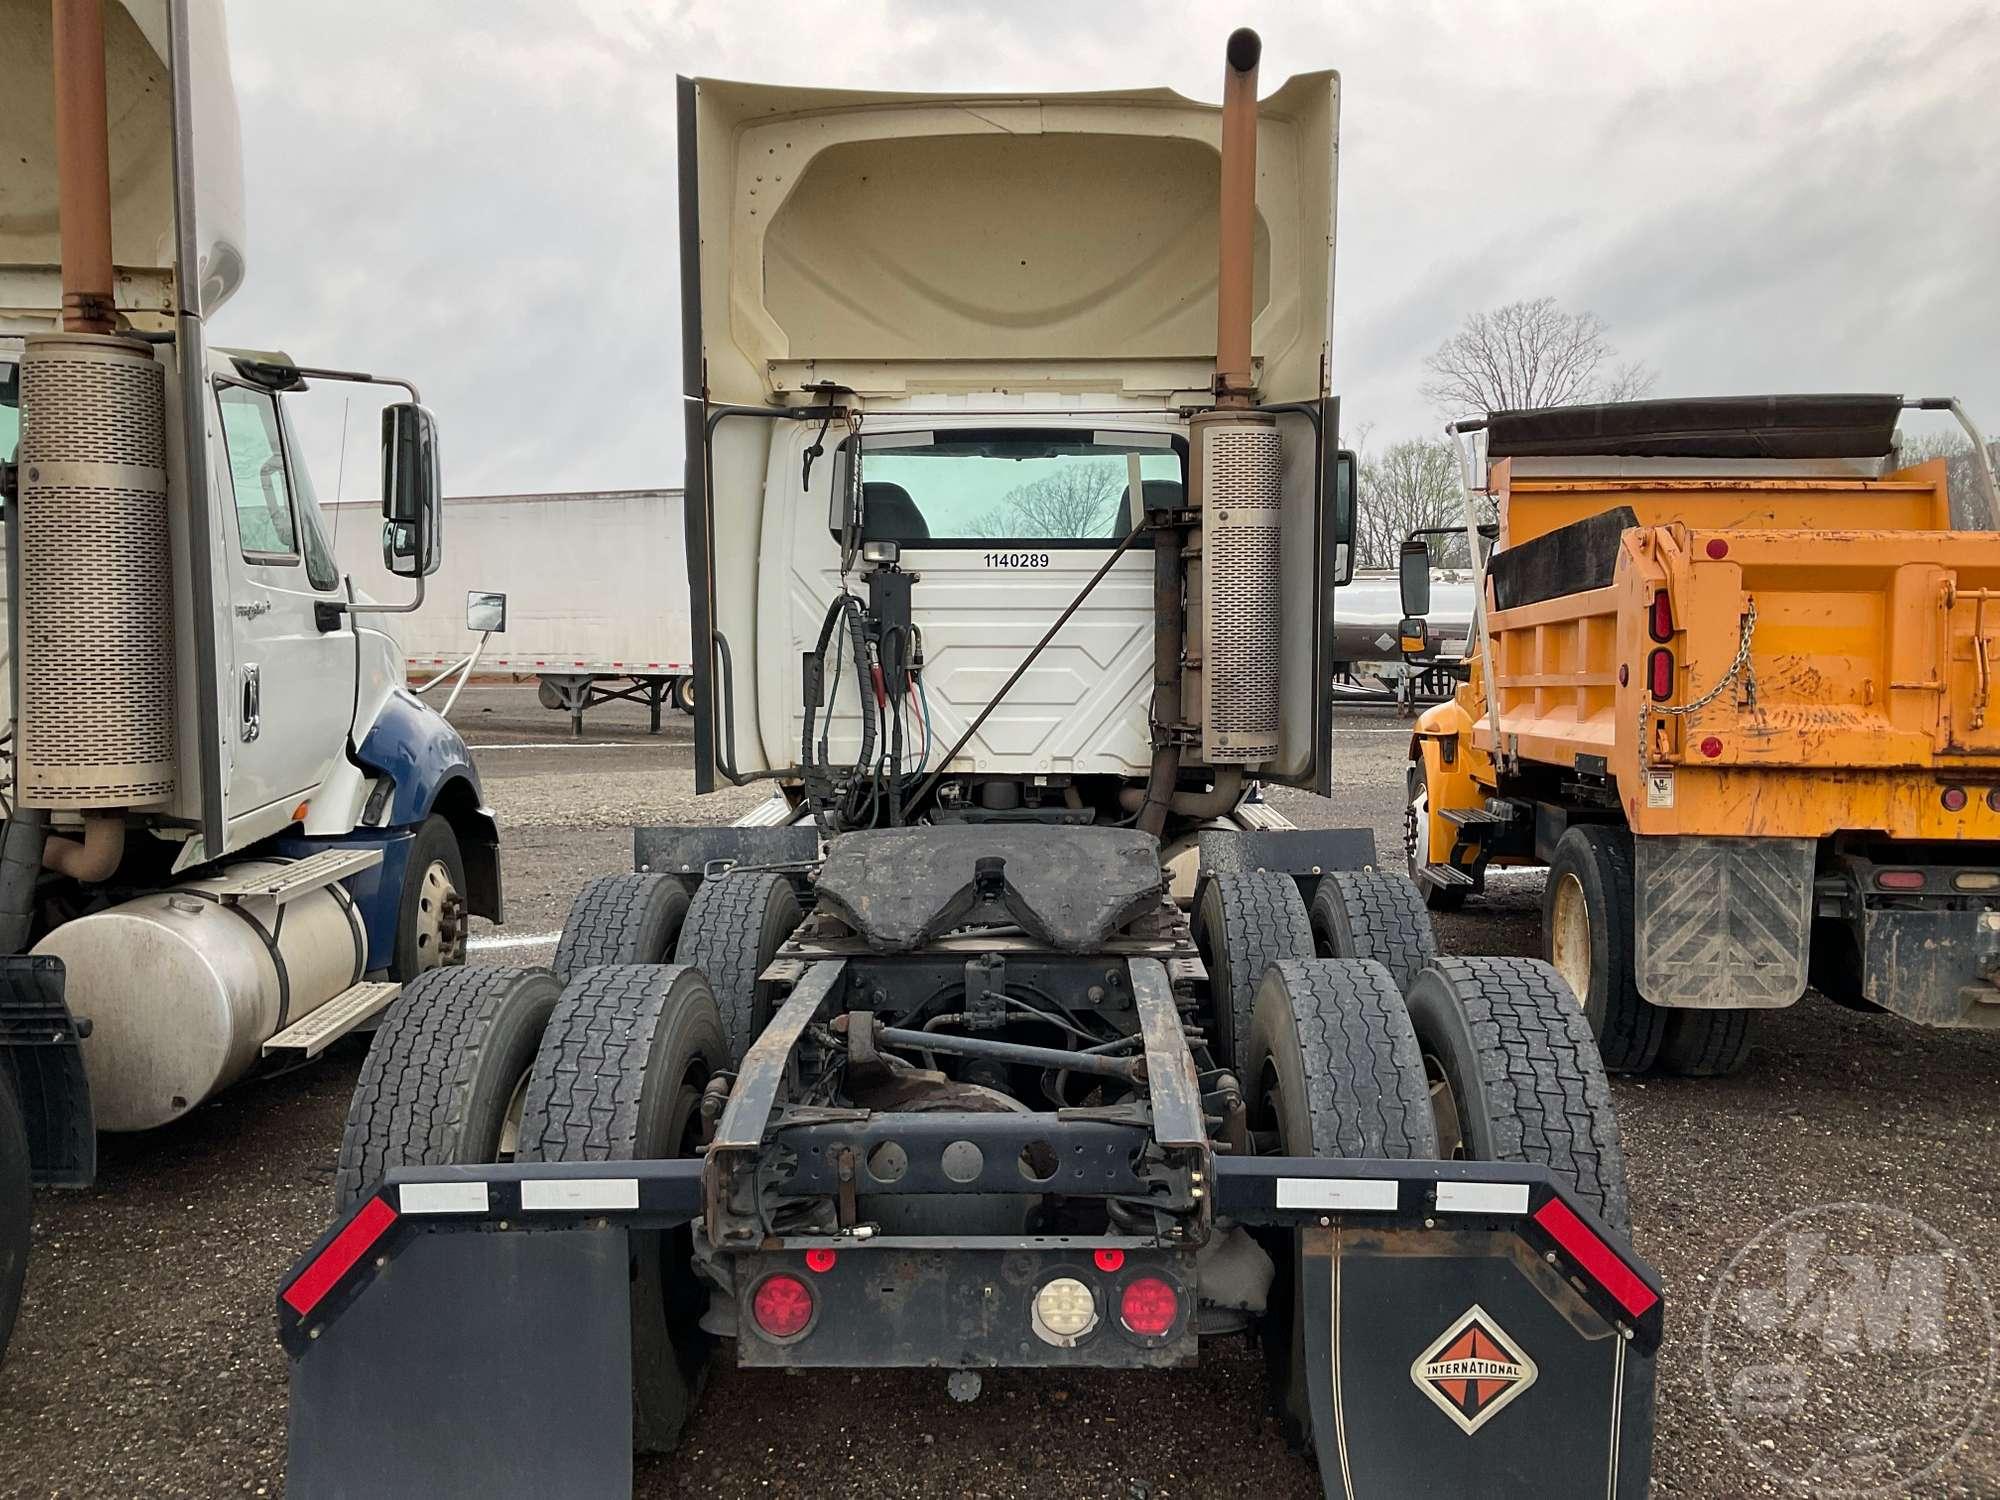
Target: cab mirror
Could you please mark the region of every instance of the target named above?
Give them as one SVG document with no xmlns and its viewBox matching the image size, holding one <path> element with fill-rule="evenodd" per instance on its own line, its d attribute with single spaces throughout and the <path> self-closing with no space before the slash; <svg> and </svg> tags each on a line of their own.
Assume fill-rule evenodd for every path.
<svg viewBox="0 0 2000 1500">
<path fill-rule="evenodd" d="M 467 631 L 475 633 L 505 633 L 507 596 L 504 592 L 475 591 L 467 593 L 466 616 Z"/>
<path fill-rule="evenodd" d="M 1335 554 L 1335 584 L 1343 586 L 1351 582 L 1356 560 L 1355 537 L 1357 458 L 1351 450 L 1336 450 L 1330 474 Z"/>
<path fill-rule="evenodd" d="M 428 409 L 414 402 L 389 405 L 382 412 L 382 499 L 384 564 L 393 575 L 422 578 L 435 572 L 440 564 L 442 545 L 441 529 L 442 489 L 436 419 Z"/>
<path fill-rule="evenodd" d="M 1412 538 L 1403 542 L 1399 556 L 1399 577 L 1402 611 L 1406 618 L 1417 621 L 1427 615 L 1430 607 L 1431 581 L 1431 566 L 1429 548 L 1421 539 Z"/>
</svg>

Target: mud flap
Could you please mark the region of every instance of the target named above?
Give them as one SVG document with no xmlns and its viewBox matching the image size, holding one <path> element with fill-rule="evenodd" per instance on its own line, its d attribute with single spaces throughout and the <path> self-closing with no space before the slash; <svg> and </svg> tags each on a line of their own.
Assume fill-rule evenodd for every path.
<svg viewBox="0 0 2000 1500">
<path fill-rule="evenodd" d="M 1647 1493 L 1652 1430 L 1654 1356 L 1647 1344 L 1603 1319 L 1566 1280 L 1516 1237 L 1446 1231 L 1334 1229 L 1304 1229 L 1307 1359 L 1315 1444 L 1323 1491 L 1338 1500 L 1408 1495 L 1533 1495 L 1539 1497 L 1642 1497 Z"/>
<path fill-rule="evenodd" d="M 72 1017 L 65 1000 L 66 976 L 62 960 L 46 955 L 0 955 L 0 1067 L 9 1070 L 27 1134 L 34 1182 L 44 1186 L 87 1187 L 94 1181 L 97 1149 L 91 1093 L 81 1051 L 89 1020 Z"/>
<path fill-rule="evenodd" d="M 1687 836 L 1635 837 L 1635 966 L 1637 987 L 1647 1000 L 1658 1006 L 1703 1009 L 1778 1009 L 1797 1002 L 1807 985 L 1815 841 L 1804 839 Z"/>
<path fill-rule="evenodd" d="M 627 1232 L 621 1228 L 505 1233 L 411 1231 L 403 1219 L 392 1233 L 409 1236 L 378 1264 L 362 1295 L 330 1296 L 286 1332 L 292 1367 L 287 1494 L 299 1500 L 359 1500 L 395 1495 L 486 1500 L 497 1495 L 628 1495 L 632 1481 L 632 1398 Z M 391 1249 L 387 1236 L 369 1254 Z"/>
</svg>

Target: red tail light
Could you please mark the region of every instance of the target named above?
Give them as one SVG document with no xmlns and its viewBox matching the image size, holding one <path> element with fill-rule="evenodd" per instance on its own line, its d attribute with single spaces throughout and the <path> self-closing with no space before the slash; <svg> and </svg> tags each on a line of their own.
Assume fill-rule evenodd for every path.
<svg viewBox="0 0 2000 1500">
<path fill-rule="evenodd" d="M 1945 810 L 1956 812 L 1963 810 L 1968 803 L 1968 794 L 1963 787 L 1952 786 L 1943 789 L 1940 799 Z"/>
<path fill-rule="evenodd" d="M 1671 652 L 1663 647 L 1652 651 L 1648 660 L 1648 677 L 1651 696 L 1657 701 L 1665 701 L 1674 695 L 1674 660 Z"/>
<path fill-rule="evenodd" d="M 1879 872 L 1876 877 L 1876 883 L 1879 888 L 1894 890 L 1920 890 L 1925 887 L 1926 879 L 1924 872 L 1917 870 L 1889 870 Z"/>
<path fill-rule="evenodd" d="M 792 1338 L 803 1332 L 811 1322 L 815 1308 L 813 1296 L 803 1280 L 786 1272 L 768 1276 L 757 1288 L 752 1299 L 752 1313 L 758 1328 L 768 1336 L 778 1339 Z"/>
<path fill-rule="evenodd" d="M 1674 628 L 1670 596 L 1665 588 L 1655 591 L 1650 612 L 1650 632 L 1653 640 L 1658 643 L 1666 643 L 1672 638 Z"/>
<path fill-rule="evenodd" d="M 1126 1284 L 1120 1294 L 1120 1320 L 1131 1333 L 1146 1337 L 1162 1337 L 1173 1327 L 1179 1312 L 1178 1294 L 1171 1284 L 1159 1277 L 1141 1276 Z"/>
</svg>

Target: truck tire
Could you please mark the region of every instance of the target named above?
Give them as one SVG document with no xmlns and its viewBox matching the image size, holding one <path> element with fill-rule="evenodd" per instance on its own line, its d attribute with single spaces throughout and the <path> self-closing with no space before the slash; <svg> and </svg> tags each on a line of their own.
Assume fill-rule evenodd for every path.
<svg viewBox="0 0 2000 1500">
<path fill-rule="evenodd" d="M 1253 1127 L 1283 1155 L 1331 1158 L 1431 1159 L 1437 1155 L 1437 1142 L 1421 1054 L 1402 995 L 1385 966 L 1366 959 L 1281 960 L 1267 969 L 1258 988 L 1243 1082 Z M 1277 1271 L 1268 1300 L 1262 1338 L 1273 1400 L 1290 1439 L 1303 1446 L 1312 1440 L 1303 1309 L 1296 1292 L 1300 1270 L 1297 1234 L 1283 1233 L 1265 1239 Z"/>
<path fill-rule="evenodd" d="M 1622 828 L 1577 824 L 1559 839 L 1548 873 L 1542 901 L 1542 953 L 1580 1000 L 1606 1069 L 1619 1073 L 1639 1073 L 1651 1066 L 1660 1049 L 1671 1012 L 1648 1002 L 1637 989 L 1634 962 L 1634 881 L 1631 836 Z"/>
<path fill-rule="evenodd" d="M 1421 757 L 1413 757 L 1409 763 L 1406 778 L 1406 805 L 1404 823 L 1404 844 L 1410 877 L 1421 893 L 1427 907 L 1433 911 L 1451 912 L 1461 908 L 1470 892 L 1470 886 L 1438 886 L 1424 872 L 1429 863 L 1448 863 L 1449 850 L 1444 851 L 1445 859 L 1428 847 L 1428 813 L 1430 798 L 1426 766 Z"/>
<path fill-rule="evenodd" d="M 584 885 L 572 902 L 551 966 L 566 983 L 586 968 L 606 964 L 653 964 L 668 961 L 687 913 L 690 900 L 679 878 L 663 874 L 623 873 L 595 877 Z"/>
<path fill-rule="evenodd" d="M 425 971 L 465 963 L 468 917 L 465 900 L 466 879 L 461 849 L 455 832 L 446 818 L 433 813 L 417 828 L 406 864 L 398 912 L 395 949 L 389 977 L 406 984 Z"/>
<path fill-rule="evenodd" d="M 1437 1116 L 1440 1153 L 1448 1158 L 1542 1164 L 1612 1230 L 1629 1235 L 1630 1213 L 1622 1145 L 1605 1072 L 1581 1008 L 1554 968 L 1539 959 L 1440 957 L 1422 970 L 1406 996 Z"/>
<path fill-rule="evenodd" d="M 738 1062 L 771 1017 L 777 988 L 757 978 L 802 919 L 802 911 L 788 880 L 777 874 L 762 872 L 730 873 L 703 882 L 690 904 L 675 951 L 675 962 L 700 968 L 708 979 L 728 1037 L 732 1062 Z"/>
<path fill-rule="evenodd" d="M 1737 1072 L 1747 1060 L 1752 1048 L 1756 1012 L 1748 1009 L 1722 1010 L 1700 1010 L 1677 1009 L 1670 1012 L 1656 1062 L 1662 1071 L 1688 1077 L 1721 1077 Z"/>
<path fill-rule="evenodd" d="M 563 991 L 541 1041 L 523 1108 L 519 1160 L 559 1162 L 650 1160 L 692 1157 L 701 1153 L 701 1098 L 709 1079 L 730 1065 L 721 1013 L 701 972 L 689 966 L 633 965 L 593 967 L 572 980 Z M 711 1342 L 698 1326 L 709 1299 L 693 1264 L 691 1229 L 675 1230 L 631 1231 L 634 1442 L 638 1452 L 665 1453 L 677 1444 L 698 1397 Z"/>
<path fill-rule="evenodd" d="M 1210 1044 L 1220 1065 L 1235 1068 L 1248 1052 L 1254 1004 L 1262 977 L 1271 964 L 1284 960 L 1308 960 L 1316 957 L 1311 922 L 1295 882 L 1289 876 L 1267 871 L 1217 873 L 1204 879 L 1197 897 L 1192 931 L 1207 968 L 1214 1016 Z"/>
<path fill-rule="evenodd" d="M 335 1182 L 335 1211 L 346 1214 L 387 1170 L 401 1166 L 488 1163 L 503 1159 L 544 1027 L 561 991 L 561 982 L 547 969 L 476 966 L 427 971 L 408 984 L 389 1007 L 369 1049 L 344 1127 Z"/>
<path fill-rule="evenodd" d="M 1320 879 L 1309 911 L 1317 950 L 1321 957 L 1376 960 L 1389 970 L 1399 988 L 1406 988 L 1418 969 L 1437 953 L 1435 934 L 1420 891 L 1411 880 L 1397 875 L 1372 871 L 1334 871 Z"/>
<path fill-rule="evenodd" d="M 21 1303 L 30 1248 L 32 1205 L 32 1169 L 25 1126 L 8 1066 L 0 1062 L 0 1363 L 4 1359 Z"/>
<path fill-rule="evenodd" d="M 694 679 L 690 676 L 673 679 L 672 698 L 675 707 L 685 714 L 692 716 L 696 707 Z"/>
</svg>

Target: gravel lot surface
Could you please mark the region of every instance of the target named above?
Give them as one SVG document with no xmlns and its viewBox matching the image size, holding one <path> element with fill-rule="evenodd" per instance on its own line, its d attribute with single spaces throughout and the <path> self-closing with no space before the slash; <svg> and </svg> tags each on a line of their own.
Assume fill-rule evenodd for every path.
<svg viewBox="0 0 2000 1500">
<path fill-rule="evenodd" d="M 88 1193 L 39 1195 L 27 1302 L 0 1383 L 0 1496 L 179 1496 L 282 1494 L 287 1377 L 271 1314 L 277 1277 L 325 1224 L 339 1133 L 364 1044 L 350 1039 L 311 1069 L 240 1087 L 166 1132 L 104 1139 L 100 1184 Z M 2000 1037 L 1932 1033 L 1809 999 L 1766 1020 L 1752 1064 L 1732 1081 L 1617 1081 L 1639 1247 L 1667 1277 L 1670 1336 L 1662 1361 L 1654 1494 L 1674 1497 L 1788 1494 L 1729 1438 L 1705 1387 L 1700 1358 L 1705 1307 L 1737 1249 L 1790 1212 L 1857 1197 L 1922 1217 L 1990 1279 L 2000 1277 L 2000 1212 L 1993 1171 Z M 1319 1492 L 1311 1463 L 1287 1452 L 1263 1409 L 1262 1364 L 1239 1343 L 1209 1349 L 1198 1372 L 1047 1378 L 1001 1373 L 972 1406 L 951 1403 L 941 1375 L 894 1372 L 792 1377 L 714 1366 L 703 1408 L 680 1453 L 640 1467 L 639 1496 L 1101 1496 L 1132 1500 L 1203 1495 L 1311 1496 Z M 633 820 L 729 819 L 757 800 L 754 791 L 692 799 L 687 721 L 671 715 L 660 740 L 645 735 L 643 714 L 620 706 L 593 712 L 580 743 L 522 687 L 471 688 L 457 708 L 505 827 L 506 929 L 478 928 L 476 959 L 545 962 L 572 893 L 587 875 L 628 867 Z M 1390 860 L 1398 846 L 1405 729 L 1385 711 L 1353 710 L 1339 732 L 1344 806 L 1286 792 L 1273 799 L 1299 823 L 1367 822 Z M 1465 952 L 1535 953 L 1541 877 L 1521 872 L 1438 926 L 1445 947 Z M 2000 1496 L 2000 1443 L 1986 1419 L 1910 1494 Z M 1943 1450 L 1945 1394 L 1911 1386 L 1870 1408 Z M 1830 1452 L 1854 1435 L 1842 1401 L 1824 1400 L 1786 1442 Z M 1977 1385 L 1984 1333 L 1952 1317 L 1957 1385 Z"/>
</svg>

